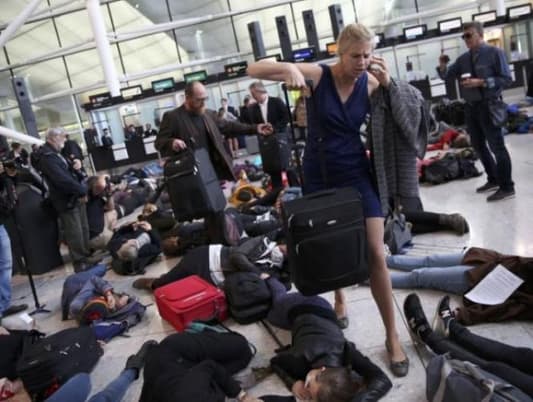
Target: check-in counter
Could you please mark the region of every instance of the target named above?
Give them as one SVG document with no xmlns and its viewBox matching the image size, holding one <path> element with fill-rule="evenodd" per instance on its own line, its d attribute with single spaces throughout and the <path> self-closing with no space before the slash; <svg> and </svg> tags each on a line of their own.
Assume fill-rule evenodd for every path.
<svg viewBox="0 0 533 402">
<path fill-rule="evenodd" d="M 110 148 L 101 146 L 89 151 L 96 171 L 108 170 L 113 168 L 135 164 L 154 160 L 158 159 L 158 154 L 154 145 L 156 136 L 144 138 L 137 137 L 119 144 L 115 144 Z"/>
</svg>

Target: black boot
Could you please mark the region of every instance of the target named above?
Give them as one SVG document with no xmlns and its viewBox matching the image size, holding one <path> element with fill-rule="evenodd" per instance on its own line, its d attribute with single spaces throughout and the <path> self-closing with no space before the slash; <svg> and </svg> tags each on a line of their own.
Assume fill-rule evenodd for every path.
<svg viewBox="0 0 533 402">
<path fill-rule="evenodd" d="M 409 327 L 416 338 L 424 342 L 427 336 L 431 334 L 432 330 L 427 320 L 424 312 L 421 305 L 420 300 L 416 293 L 409 294 L 404 303 L 404 313 L 408 323 Z"/>
<path fill-rule="evenodd" d="M 158 344 L 158 342 L 154 340 L 149 340 L 144 343 L 136 354 L 129 356 L 125 366 L 125 370 L 130 369 L 135 369 L 136 371 L 135 379 L 138 379 L 140 371 L 144 365 L 146 357 L 148 353 L 152 347 Z"/>
<path fill-rule="evenodd" d="M 462 215 L 458 213 L 452 214 L 439 214 L 439 223 L 446 226 L 451 230 L 455 231 L 459 235 L 463 235 L 469 232 L 469 226 L 466 220 Z"/>
</svg>

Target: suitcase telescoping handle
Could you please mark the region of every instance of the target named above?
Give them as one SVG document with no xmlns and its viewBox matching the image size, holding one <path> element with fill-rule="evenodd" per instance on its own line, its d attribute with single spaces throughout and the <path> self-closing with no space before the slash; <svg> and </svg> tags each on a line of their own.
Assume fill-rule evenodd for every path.
<svg viewBox="0 0 533 402">
<path fill-rule="evenodd" d="M 334 188 L 330 189 L 328 189 L 320 191 L 315 192 L 310 194 L 306 196 L 306 199 L 315 199 L 323 197 L 330 196 L 336 193 L 336 189 Z"/>
<path fill-rule="evenodd" d="M 288 93 L 289 89 L 286 83 L 282 83 L 281 87 L 284 94 L 286 107 L 288 112 L 289 120 L 289 125 L 291 133 L 291 137 L 293 146 L 296 144 L 296 139 L 294 123 L 292 117 L 292 112 L 290 106 L 290 102 Z M 302 166 L 300 159 L 296 152 L 296 165 L 301 185 L 303 185 L 304 181 Z M 311 96 L 313 93 L 313 80 L 305 80 L 306 84 L 310 91 Z"/>
</svg>

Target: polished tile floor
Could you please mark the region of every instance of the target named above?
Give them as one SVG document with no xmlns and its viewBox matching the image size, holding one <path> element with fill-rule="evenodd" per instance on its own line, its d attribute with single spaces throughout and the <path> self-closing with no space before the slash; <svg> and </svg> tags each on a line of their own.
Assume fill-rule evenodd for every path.
<svg viewBox="0 0 533 402">
<path fill-rule="evenodd" d="M 511 254 L 533 255 L 533 156 L 533 134 L 508 135 L 506 140 L 513 160 L 513 176 L 516 183 L 516 198 L 494 203 L 487 203 L 484 195 L 475 194 L 474 189 L 485 182 L 483 177 L 436 186 L 421 188 L 425 210 L 439 212 L 460 212 L 466 216 L 470 224 L 471 232 L 463 237 L 450 233 L 442 233 L 417 236 L 409 253 L 427 254 L 457 251 L 469 246 L 480 246 Z M 136 351 L 145 340 L 152 339 L 160 340 L 174 332 L 172 328 L 161 320 L 154 305 L 148 307 L 144 320 L 130 331 L 127 338 L 115 338 L 105 348 L 105 353 L 92 374 L 93 391 L 99 390 L 122 370 L 127 356 Z M 350 326 L 346 331 L 347 338 L 355 342 L 358 347 L 389 374 L 384 346 L 384 330 L 375 304 L 367 287 L 354 287 L 347 290 L 349 302 Z M 394 387 L 383 401 L 417 402 L 425 400 L 425 366 L 428 354 L 424 347 L 414 344 L 409 334 L 401 307 L 409 291 L 394 290 L 396 316 L 400 337 L 411 362 L 409 375 L 401 379 L 392 378 Z M 41 330 L 50 333 L 75 324 L 71 321 L 62 322 L 60 318 L 60 296 L 63 279 L 73 270 L 67 266 L 35 278 L 40 299 L 53 312 L 35 315 L 37 327 Z M 489 324 L 472 327 L 472 331 L 513 345 L 533 347 L 533 322 L 509 322 L 504 324 Z M 273 341 L 262 327 L 256 324 L 241 326 L 231 323 L 232 328 L 244 334 L 257 346 L 258 352 L 252 361 L 251 366 L 266 366 L 276 347 Z M 145 304 L 153 301 L 151 295 L 131 289 L 131 283 L 135 278 L 119 277 L 110 271 L 105 278 L 115 284 L 116 289 L 135 293 Z M 287 394 L 286 390 L 281 382 L 274 374 L 250 390 L 255 396 L 268 393 Z M 14 302 L 32 302 L 31 293 L 26 277 L 16 276 L 14 280 Z M 431 319 L 437 302 L 443 293 L 435 291 L 419 291 L 427 316 Z M 163 259 L 148 268 L 149 275 L 157 275 L 168 270 L 176 263 L 177 259 Z M 142 378 L 132 384 L 124 400 L 137 401 L 142 385 Z M 278 331 L 283 341 L 289 342 L 288 332 Z M 453 303 L 460 304 L 460 298 L 454 298 Z"/>
</svg>

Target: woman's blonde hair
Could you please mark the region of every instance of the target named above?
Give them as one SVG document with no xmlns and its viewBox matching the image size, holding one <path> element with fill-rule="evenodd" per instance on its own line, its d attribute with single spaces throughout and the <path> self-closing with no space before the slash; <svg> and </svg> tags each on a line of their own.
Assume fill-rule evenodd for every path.
<svg viewBox="0 0 533 402">
<path fill-rule="evenodd" d="M 345 26 L 341 32 L 337 40 L 337 54 L 340 55 L 347 51 L 348 47 L 354 42 L 362 41 L 367 42 L 371 42 L 374 46 L 374 42 L 375 34 L 370 29 L 363 25 L 359 23 L 352 23 Z"/>
</svg>

